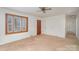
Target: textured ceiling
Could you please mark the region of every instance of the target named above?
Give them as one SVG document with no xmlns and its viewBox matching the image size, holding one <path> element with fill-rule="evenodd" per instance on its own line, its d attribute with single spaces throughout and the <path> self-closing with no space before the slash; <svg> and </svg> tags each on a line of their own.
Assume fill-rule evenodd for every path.
<svg viewBox="0 0 79 59">
<path fill-rule="evenodd" d="M 22 12 L 27 13 L 38 16 L 43 17 L 45 17 L 53 15 L 66 14 L 70 15 L 74 15 L 78 14 L 79 10 L 79 8 L 77 7 L 52 7 L 51 6 L 52 10 L 47 10 L 46 13 L 44 13 L 39 9 L 41 8 L 35 7 L 8 7 L 6 8 L 11 9 Z"/>
</svg>

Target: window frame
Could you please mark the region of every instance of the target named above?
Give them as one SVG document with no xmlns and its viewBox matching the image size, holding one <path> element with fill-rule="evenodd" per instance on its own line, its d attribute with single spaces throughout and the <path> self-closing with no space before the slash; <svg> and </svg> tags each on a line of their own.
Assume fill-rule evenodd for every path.
<svg viewBox="0 0 79 59">
<path fill-rule="evenodd" d="M 7 13 L 5 15 L 5 33 L 8 34 L 12 34 L 19 33 L 28 32 L 28 17 L 16 15 Z M 22 23 L 20 25 L 20 31 L 19 32 L 15 32 L 14 29 L 15 23 L 14 25 L 14 20 L 19 20 L 14 18 L 16 17 L 20 17 L 20 22 L 22 22 L 22 17 L 23 18 L 25 18 L 26 24 L 25 28 L 26 27 L 25 31 L 22 31 L 22 26 L 21 25 Z M 13 26 L 13 32 L 8 32 L 8 28 L 9 30 L 8 25 L 8 16 L 12 16 L 13 20 L 11 19 L 13 21 L 12 24 L 13 22 L 12 28 Z M 18 25 L 17 24 L 17 26 L 18 26 Z"/>
</svg>

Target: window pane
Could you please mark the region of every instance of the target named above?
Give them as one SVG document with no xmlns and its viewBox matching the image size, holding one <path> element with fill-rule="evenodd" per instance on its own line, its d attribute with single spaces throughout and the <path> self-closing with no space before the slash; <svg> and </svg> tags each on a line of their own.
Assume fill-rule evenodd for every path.
<svg viewBox="0 0 79 59">
<path fill-rule="evenodd" d="M 20 24 L 21 26 L 20 22 L 21 24 L 21 18 L 19 16 L 15 16 L 14 21 L 14 32 L 20 32 L 21 31 Z"/>
<path fill-rule="evenodd" d="M 7 28 L 8 32 L 13 32 L 13 17 L 9 15 L 7 17 Z"/>
<path fill-rule="evenodd" d="M 21 25 L 22 31 L 26 31 L 26 18 L 22 18 Z"/>
</svg>

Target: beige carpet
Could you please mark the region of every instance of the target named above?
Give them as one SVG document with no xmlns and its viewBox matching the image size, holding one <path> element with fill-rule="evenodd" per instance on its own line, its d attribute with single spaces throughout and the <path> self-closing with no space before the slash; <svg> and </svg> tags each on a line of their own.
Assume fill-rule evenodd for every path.
<svg viewBox="0 0 79 59">
<path fill-rule="evenodd" d="M 79 40 L 78 42 L 77 38 L 66 38 L 66 39 L 54 36 L 44 35 L 39 35 L 37 36 L 28 38 L 14 42 L 10 43 L 0 46 L 0 51 L 75 51 L 79 50 L 78 46 L 79 44 L 78 45 Z"/>
</svg>

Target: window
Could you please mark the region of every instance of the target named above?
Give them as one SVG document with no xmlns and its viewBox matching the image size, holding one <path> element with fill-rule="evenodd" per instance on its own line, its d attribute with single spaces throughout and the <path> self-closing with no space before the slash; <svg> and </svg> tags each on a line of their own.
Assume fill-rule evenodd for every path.
<svg viewBox="0 0 79 59">
<path fill-rule="evenodd" d="M 21 33 L 22 32 L 28 32 L 28 17 L 21 16 L 9 14 L 6 14 L 6 34 Z"/>
</svg>

